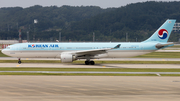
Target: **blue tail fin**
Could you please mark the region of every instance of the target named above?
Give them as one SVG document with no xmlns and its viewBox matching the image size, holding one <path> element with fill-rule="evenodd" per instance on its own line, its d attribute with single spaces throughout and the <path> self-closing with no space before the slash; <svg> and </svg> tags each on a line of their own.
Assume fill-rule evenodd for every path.
<svg viewBox="0 0 180 101">
<path fill-rule="evenodd" d="M 176 21 L 177 20 L 168 20 L 170 19 L 166 20 L 166 21 L 153 35 L 148 39 L 142 42 L 153 42 L 151 41 L 156 42 L 167 42 L 170 36 L 172 30 Z"/>
</svg>

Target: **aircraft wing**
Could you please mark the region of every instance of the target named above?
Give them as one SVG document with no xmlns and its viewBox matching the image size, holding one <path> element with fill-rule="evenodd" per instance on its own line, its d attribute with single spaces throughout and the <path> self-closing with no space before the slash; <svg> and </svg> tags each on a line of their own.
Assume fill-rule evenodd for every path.
<svg viewBox="0 0 180 101">
<path fill-rule="evenodd" d="M 116 49 L 120 47 L 120 44 L 119 44 L 113 48 L 107 48 L 101 49 L 87 50 L 81 51 L 77 51 L 74 53 L 78 56 L 84 55 L 88 55 L 93 56 L 91 55 L 95 56 L 94 55 L 106 53 L 108 50 Z"/>
<path fill-rule="evenodd" d="M 156 48 L 158 48 L 159 49 L 169 45 L 173 45 L 175 43 L 170 43 L 162 44 L 158 43 L 157 45 L 156 43 Z"/>
<path fill-rule="evenodd" d="M 93 56 L 98 54 L 102 54 L 107 52 L 109 50 L 115 49 L 119 48 L 121 44 L 119 44 L 113 48 L 108 48 L 100 49 L 86 50 L 79 51 L 65 52 L 62 53 L 68 53 L 73 54 L 77 56 L 81 56 L 86 55 Z"/>
</svg>

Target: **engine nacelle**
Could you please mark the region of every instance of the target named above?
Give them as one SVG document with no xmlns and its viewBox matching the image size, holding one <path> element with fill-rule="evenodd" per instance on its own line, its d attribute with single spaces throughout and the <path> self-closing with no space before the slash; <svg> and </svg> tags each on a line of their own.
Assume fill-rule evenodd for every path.
<svg viewBox="0 0 180 101">
<path fill-rule="evenodd" d="M 75 59 L 76 61 L 76 56 L 75 56 L 71 54 L 66 53 L 62 53 L 60 56 L 61 60 L 61 62 L 65 63 L 69 63 L 74 61 Z"/>
</svg>

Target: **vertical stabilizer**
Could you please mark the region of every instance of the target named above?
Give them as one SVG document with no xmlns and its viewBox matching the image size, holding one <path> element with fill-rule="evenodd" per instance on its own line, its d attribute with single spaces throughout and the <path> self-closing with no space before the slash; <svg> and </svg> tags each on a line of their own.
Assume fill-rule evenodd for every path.
<svg viewBox="0 0 180 101">
<path fill-rule="evenodd" d="M 151 41 L 160 42 L 167 42 L 170 36 L 172 30 L 176 21 L 177 20 L 170 19 L 166 20 L 166 22 L 151 36 L 151 37 L 144 41 L 142 42 L 153 42 Z"/>
</svg>

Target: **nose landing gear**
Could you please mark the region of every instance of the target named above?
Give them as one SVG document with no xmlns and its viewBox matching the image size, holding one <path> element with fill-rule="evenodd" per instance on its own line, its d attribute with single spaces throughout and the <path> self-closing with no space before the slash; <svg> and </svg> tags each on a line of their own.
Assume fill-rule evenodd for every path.
<svg viewBox="0 0 180 101">
<path fill-rule="evenodd" d="M 18 62 L 20 65 L 21 63 L 21 59 L 19 57 Z"/>
</svg>

